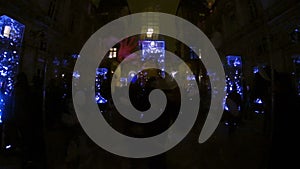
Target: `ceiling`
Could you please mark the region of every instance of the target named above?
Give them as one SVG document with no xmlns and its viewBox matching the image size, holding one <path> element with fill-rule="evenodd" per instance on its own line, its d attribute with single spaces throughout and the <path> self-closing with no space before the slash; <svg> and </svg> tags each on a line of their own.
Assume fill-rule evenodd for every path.
<svg viewBox="0 0 300 169">
<path fill-rule="evenodd" d="M 126 7 L 129 11 L 129 13 L 134 13 L 152 11 L 157 11 L 176 15 L 179 6 L 182 6 L 190 9 L 191 10 L 199 12 L 205 12 L 211 7 L 208 5 L 212 5 L 214 4 L 216 0 L 147 0 L 149 1 L 143 0 L 91 0 L 95 2 L 93 3 L 98 3 L 98 11 L 109 13 L 117 12 L 120 9 Z"/>
</svg>

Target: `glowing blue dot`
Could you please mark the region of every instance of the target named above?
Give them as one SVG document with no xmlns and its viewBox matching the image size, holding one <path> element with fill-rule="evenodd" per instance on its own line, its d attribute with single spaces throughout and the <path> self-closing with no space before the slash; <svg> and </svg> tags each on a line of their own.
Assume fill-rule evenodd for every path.
<svg viewBox="0 0 300 169">
<path fill-rule="evenodd" d="M 226 111 L 229 111 L 229 109 L 227 105 L 225 105 L 224 108 Z"/>
<path fill-rule="evenodd" d="M 254 103 L 259 104 L 263 104 L 262 100 L 259 98 L 257 98 L 254 102 Z"/>
</svg>

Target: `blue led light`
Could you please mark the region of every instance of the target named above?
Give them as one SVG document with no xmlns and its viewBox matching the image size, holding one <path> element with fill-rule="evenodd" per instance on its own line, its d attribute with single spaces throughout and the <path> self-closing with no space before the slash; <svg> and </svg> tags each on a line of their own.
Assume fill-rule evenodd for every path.
<svg viewBox="0 0 300 169">
<path fill-rule="evenodd" d="M 60 62 L 56 56 L 53 61 L 53 63 L 55 66 L 59 66 L 60 64 Z"/>
<path fill-rule="evenodd" d="M 188 75 L 187 78 L 187 80 L 191 81 L 195 81 L 196 79 L 195 75 Z"/>
<path fill-rule="evenodd" d="M 106 78 L 105 74 L 106 75 L 108 73 L 108 69 L 106 68 L 97 68 L 96 73 L 96 75 L 104 76 L 105 80 Z"/>
<path fill-rule="evenodd" d="M 226 57 L 227 61 L 227 64 L 230 66 L 238 67 L 242 65 L 242 63 L 241 56 L 234 56 L 230 55 Z"/>
<path fill-rule="evenodd" d="M 101 104 L 107 103 L 107 100 L 103 97 L 101 96 L 100 92 L 97 92 L 95 97 L 96 103 Z"/>
<path fill-rule="evenodd" d="M 257 98 L 254 102 L 254 103 L 259 104 L 263 104 L 262 100 L 259 98 Z"/>
<path fill-rule="evenodd" d="M 224 109 L 227 111 L 229 111 L 229 109 L 227 105 L 228 104 L 225 104 Z"/>
<path fill-rule="evenodd" d="M 81 56 L 77 54 L 73 54 L 72 57 L 74 59 L 76 59 L 80 57 Z"/>
<path fill-rule="evenodd" d="M 253 68 L 253 73 L 255 74 L 259 72 L 259 68 L 257 66 Z"/>
<path fill-rule="evenodd" d="M 80 78 L 80 75 L 78 71 L 74 71 L 73 74 L 73 78 L 78 79 Z"/>
</svg>

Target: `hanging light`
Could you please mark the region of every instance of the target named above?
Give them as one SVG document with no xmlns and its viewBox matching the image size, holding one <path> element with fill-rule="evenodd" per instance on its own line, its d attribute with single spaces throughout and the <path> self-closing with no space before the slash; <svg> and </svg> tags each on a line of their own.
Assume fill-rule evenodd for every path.
<svg viewBox="0 0 300 169">
<path fill-rule="evenodd" d="M 4 27 L 4 29 L 3 36 L 7 38 L 9 38 L 10 37 L 11 27 L 7 25 L 7 26 Z"/>
</svg>

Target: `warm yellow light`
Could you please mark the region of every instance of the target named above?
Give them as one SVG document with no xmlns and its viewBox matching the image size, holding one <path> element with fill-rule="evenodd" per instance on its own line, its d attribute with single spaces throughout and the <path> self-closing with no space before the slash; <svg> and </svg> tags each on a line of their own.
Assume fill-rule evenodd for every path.
<svg viewBox="0 0 300 169">
<path fill-rule="evenodd" d="M 148 28 L 148 32 L 152 32 L 153 33 L 154 32 L 153 28 Z"/>
<path fill-rule="evenodd" d="M 112 52 L 113 52 L 113 48 L 110 48 L 109 55 L 108 57 L 111 58 L 113 57 Z"/>
<path fill-rule="evenodd" d="M 151 38 L 154 31 L 153 28 L 148 28 L 147 33 L 146 34 L 148 38 Z"/>
<path fill-rule="evenodd" d="M 111 58 L 116 58 L 117 56 L 117 48 L 110 48 L 109 55 L 108 57 Z"/>
</svg>

